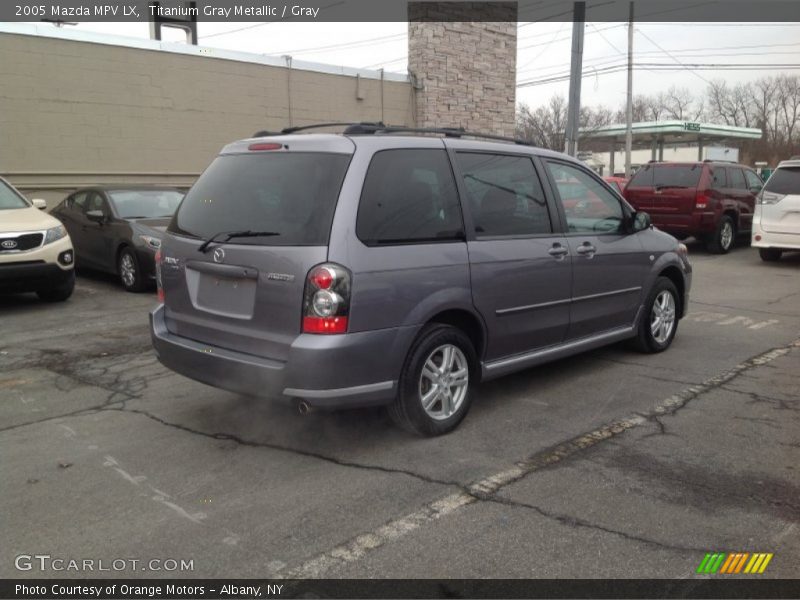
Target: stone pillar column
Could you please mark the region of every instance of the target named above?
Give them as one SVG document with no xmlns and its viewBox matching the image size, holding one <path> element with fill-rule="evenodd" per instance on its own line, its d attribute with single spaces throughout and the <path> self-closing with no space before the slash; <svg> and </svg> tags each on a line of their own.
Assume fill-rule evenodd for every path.
<svg viewBox="0 0 800 600">
<path fill-rule="evenodd" d="M 415 99 L 416 123 L 417 127 L 462 127 L 471 131 L 513 137 L 515 128 L 517 2 L 409 2 L 409 70 L 416 84 Z"/>
</svg>

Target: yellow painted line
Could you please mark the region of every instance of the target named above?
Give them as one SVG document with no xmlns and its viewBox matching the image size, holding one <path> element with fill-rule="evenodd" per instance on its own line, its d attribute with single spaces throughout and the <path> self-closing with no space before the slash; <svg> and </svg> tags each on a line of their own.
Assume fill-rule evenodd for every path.
<svg viewBox="0 0 800 600">
<path fill-rule="evenodd" d="M 760 553 L 756 555 L 757 559 L 755 563 L 751 569 L 751 573 L 758 573 L 758 568 L 759 570 L 760 566 L 766 555 L 762 553 Z"/>
<path fill-rule="evenodd" d="M 763 573 L 771 560 L 773 556 L 773 554 L 772 553 L 768 553 L 765 558 L 761 565 L 759 570 L 758 573 Z"/>
<path fill-rule="evenodd" d="M 751 573 L 753 567 L 757 560 L 760 555 L 758 553 L 754 553 L 751 558 L 746 567 L 744 571 L 744 573 Z"/>
<path fill-rule="evenodd" d="M 728 568 L 733 561 L 733 560 L 737 555 L 733 553 L 730 553 L 724 563 L 719 572 L 722 573 L 726 573 Z"/>
<path fill-rule="evenodd" d="M 747 558 L 749 557 L 749 553 L 743 553 L 741 557 L 741 558 L 736 566 L 735 571 L 734 571 L 732 567 L 732 572 L 736 573 L 737 574 L 741 571 Z"/>
</svg>

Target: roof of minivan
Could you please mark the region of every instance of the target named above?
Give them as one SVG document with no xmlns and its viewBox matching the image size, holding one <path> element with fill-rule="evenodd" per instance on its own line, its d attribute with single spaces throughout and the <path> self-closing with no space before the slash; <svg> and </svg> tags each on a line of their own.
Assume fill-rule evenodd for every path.
<svg viewBox="0 0 800 600">
<path fill-rule="evenodd" d="M 786 160 L 782 161 L 778 164 L 777 168 L 798 167 L 800 167 L 800 159 L 793 159 L 789 160 Z"/>
<path fill-rule="evenodd" d="M 497 141 L 490 141 L 469 137 L 461 138 L 427 135 L 414 135 L 399 133 L 352 134 L 332 133 L 304 133 L 302 134 L 280 134 L 242 139 L 227 145 L 222 149 L 221 154 L 238 154 L 248 152 L 251 144 L 272 142 L 284 145 L 287 149 L 332 152 L 353 153 L 358 145 L 375 146 L 385 142 L 387 147 L 395 148 L 414 144 L 424 140 L 425 145 L 434 145 L 437 140 L 450 147 L 495 152 L 511 152 L 563 159 L 578 163 L 576 159 L 561 153 L 529 145 Z"/>
</svg>

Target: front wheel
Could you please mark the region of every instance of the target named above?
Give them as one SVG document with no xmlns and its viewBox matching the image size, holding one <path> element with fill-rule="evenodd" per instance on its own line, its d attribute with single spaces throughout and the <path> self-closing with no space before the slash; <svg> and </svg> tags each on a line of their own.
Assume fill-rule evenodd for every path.
<svg viewBox="0 0 800 600">
<path fill-rule="evenodd" d="M 121 282 L 126 290 L 132 292 L 140 292 L 144 290 L 144 284 L 138 260 L 134 252 L 129 248 L 123 248 L 119 255 L 118 262 L 118 274 Z"/>
<path fill-rule="evenodd" d="M 397 398 L 389 408 L 389 415 L 396 424 L 406 430 L 419 435 L 430 436 L 442 435 L 455 429 L 468 412 L 471 401 L 471 385 L 475 378 L 477 361 L 474 348 L 470 340 L 461 330 L 448 325 L 432 324 L 423 329 L 409 352 L 400 378 Z"/>
<path fill-rule="evenodd" d="M 759 248 L 759 254 L 762 261 L 769 262 L 774 262 L 779 261 L 782 255 L 782 250 L 777 248 Z"/>
<path fill-rule="evenodd" d="M 637 336 L 634 340 L 634 344 L 639 351 L 647 353 L 657 353 L 666 350 L 671 344 L 676 334 L 678 323 L 678 308 L 679 296 L 676 286 L 668 277 L 658 277 L 648 297 L 645 307 L 645 312 L 639 325 Z"/>
</svg>

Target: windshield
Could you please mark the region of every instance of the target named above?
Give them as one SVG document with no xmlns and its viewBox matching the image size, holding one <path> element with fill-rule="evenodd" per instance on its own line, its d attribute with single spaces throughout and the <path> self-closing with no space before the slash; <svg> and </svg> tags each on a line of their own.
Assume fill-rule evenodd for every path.
<svg viewBox="0 0 800 600">
<path fill-rule="evenodd" d="M 786 195 L 791 194 L 795 194 L 800 195 L 800 167 L 784 167 L 776 170 L 767 182 L 764 189 L 769 192 Z"/>
<path fill-rule="evenodd" d="M 30 206 L 23 198 L 8 185 L 1 181 L 0 182 L 0 210 L 9 209 L 29 208 Z"/>
<path fill-rule="evenodd" d="M 189 192 L 169 227 L 170 232 L 206 239 L 222 231 L 249 230 L 271 232 L 270 236 L 259 236 L 234 240 L 236 244 L 300 245 L 327 245 L 333 215 L 341 184 L 350 159 L 349 155 L 322 153 L 289 153 L 283 152 L 228 155 L 218 157 L 201 176 Z"/>
<path fill-rule="evenodd" d="M 184 194 L 176 190 L 118 190 L 109 192 L 110 198 L 120 218 L 160 218 L 171 217 L 180 203 Z"/>
</svg>

